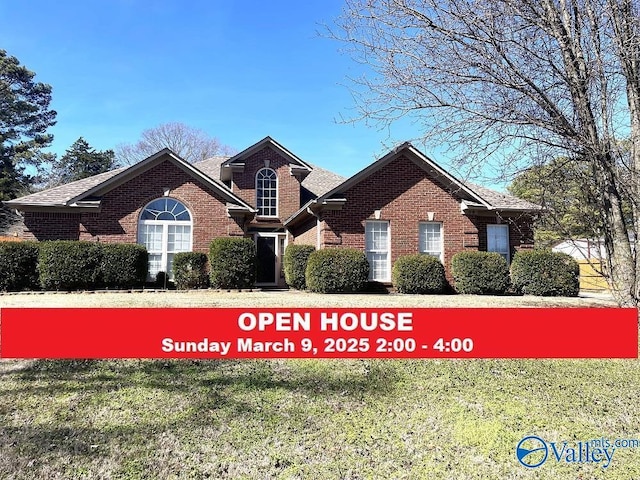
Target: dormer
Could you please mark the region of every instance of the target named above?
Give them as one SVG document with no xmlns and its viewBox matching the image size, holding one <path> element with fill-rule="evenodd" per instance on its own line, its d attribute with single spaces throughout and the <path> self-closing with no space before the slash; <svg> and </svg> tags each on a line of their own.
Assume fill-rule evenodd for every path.
<svg viewBox="0 0 640 480">
<path fill-rule="evenodd" d="M 300 208 L 300 184 L 312 170 L 311 166 L 292 153 L 270 137 L 266 137 L 260 141 L 222 163 L 220 169 L 220 179 L 231 186 L 232 191 L 257 210 L 256 221 L 281 222 Z"/>
<path fill-rule="evenodd" d="M 221 180 L 226 181 L 233 181 L 234 174 L 243 174 L 244 172 L 246 159 L 268 146 L 288 161 L 289 170 L 289 174 L 297 178 L 301 182 L 311 172 L 312 168 L 298 157 L 270 137 L 268 136 L 222 163 L 220 175 Z"/>
</svg>

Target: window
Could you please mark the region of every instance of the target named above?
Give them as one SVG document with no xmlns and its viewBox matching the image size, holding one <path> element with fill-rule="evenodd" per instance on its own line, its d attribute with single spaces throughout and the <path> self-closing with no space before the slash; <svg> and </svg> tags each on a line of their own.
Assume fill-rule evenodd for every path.
<svg viewBox="0 0 640 480">
<path fill-rule="evenodd" d="M 149 254 L 149 265 L 148 278 L 153 281 L 160 270 L 169 274 L 169 278 L 173 280 L 173 260 L 175 253 L 191 251 L 192 245 L 192 224 L 191 215 L 183 203 L 171 198 L 161 198 L 153 201 L 146 206 L 141 213 L 138 228 L 138 242 L 146 247 Z"/>
<path fill-rule="evenodd" d="M 442 232 L 442 223 L 422 222 L 419 225 L 419 252 L 424 253 L 437 258 L 443 263 Z"/>
<path fill-rule="evenodd" d="M 258 216 L 269 217 L 277 217 L 277 176 L 275 171 L 269 168 L 263 168 L 256 173 L 256 204 L 258 211 Z"/>
<path fill-rule="evenodd" d="M 509 229 L 508 225 L 487 225 L 487 251 L 492 252 L 496 252 L 500 254 L 509 262 L 510 260 L 509 235 Z"/>
<path fill-rule="evenodd" d="M 375 281 L 390 282 L 390 247 L 389 224 L 387 221 L 367 221 L 365 225 L 365 245 L 366 255 L 370 265 L 370 272 L 369 279 Z"/>
</svg>

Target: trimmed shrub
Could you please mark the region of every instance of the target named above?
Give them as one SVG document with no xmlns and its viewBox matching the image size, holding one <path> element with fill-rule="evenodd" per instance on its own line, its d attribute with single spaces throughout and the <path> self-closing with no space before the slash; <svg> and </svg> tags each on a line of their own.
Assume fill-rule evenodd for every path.
<svg viewBox="0 0 640 480">
<path fill-rule="evenodd" d="M 153 282 L 154 287 L 157 289 L 165 289 L 170 288 L 171 284 L 170 280 L 169 282 L 169 277 L 166 272 L 162 271 L 158 271 Z"/>
<path fill-rule="evenodd" d="M 148 254 L 145 246 L 134 244 L 108 244 L 104 243 L 100 245 L 102 250 L 101 269 L 102 276 L 101 280 L 103 285 L 108 288 L 128 288 L 144 285 L 147 277 L 148 261 Z"/>
<path fill-rule="evenodd" d="M 215 288 L 250 288 L 254 285 L 256 277 L 256 266 L 257 264 L 255 243 L 251 239 L 245 238 L 217 238 L 212 241 L 210 245 L 210 254 L 209 254 L 211 286 Z"/>
<path fill-rule="evenodd" d="M 506 259 L 500 254 L 493 252 L 469 251 L 471 252 L 462 252 L 453 256 L 452 261 L 452 273 L 455 283 L 455 288 L 459 293 L 466 294 L 503 294 L 507 292 L 510 286 L 509 269 Z"/>
<path fill-rule="evenodd" d="M 392 272 L 392 283 L 399 293 L 414 294 L 432 294 L 443 293 L 446 287 L 446 280 L 444 267 L 438 259 L 432 256 L 423 254 L 400 256 L 394 264 Z"/>
<path fill-rule="evenodd" d="M 207 255 L 200 252 L 181 252 L 175 254 L 173 264 L 174 282 L 178 290 L 208 288 L 209 284 L 209 279 L 207 269 Z"/>
<path fill-rule="evenodd" d="M 311 292 L 326 293 L 348 293 L 361 291 L 367 283 L 369 272 L 369 264 L 365 254 L 361 251 L 350 248 L 341 248 L 337 249 L 323 249 L 312 252 L 309 257 L 305 274 L 306 286 Z"/>
<path fill-rule="evenodd" d="M 577 296 L 579 291 L 579 265 L 573 258 L 566 254 L 547 250 L 518 251 L 514 256 L 511 268 L 511 279 L 516 290 L 520 293 L 541 296 Z"/>
<path fill-rule="evenodd" d="M 306 245 L 297 245 L 293 244 L 287 246 L 283 257 L 285 280 L 290 287 L 300 290 L 304 290 L 306 287 L 305 275 L 307 264 L 309 257 L 315 250 L 314 246 Z"/>
<path fill-rule="evenodd" d="M 38 269 L 40 276 L 40 284 L 44 290 L 69 290 L 93 288 L 100 283 L 101 278 L 102 249 L 100 243 L 80 241 L 46 241 L 40 243 L 38 265 Z"/>
<path fill-rule="evenodd" d="M 39 288 L 39 280 L 37 271 L 38 257 L 38 244 L 35 242 L 0 242 L 0 291 L 10 291 L 33 290 Z"/>
</svg>

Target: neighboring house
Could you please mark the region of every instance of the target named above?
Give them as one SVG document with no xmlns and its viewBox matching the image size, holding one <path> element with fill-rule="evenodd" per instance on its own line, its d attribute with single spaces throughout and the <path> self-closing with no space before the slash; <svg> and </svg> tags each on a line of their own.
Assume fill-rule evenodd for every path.
<svg viewBox="0 0 640 480">
<path fill-rule="evenodd" d="M 557 242 L 552 248 L 552 251 L 568 254 L 578 262 L 580 271 L 580 289 L 584 291 L 603 292 L 608 291 L 609 287 L 606 278 L 603 273 L 606 263 L 602 261 L 607 259 L 607 255 L 604 243 L 604 239 L 568 239 Z"/>
<path fill-rule="evenodd" d="M 565 253 L 577 260 L 600 260 L 606 258 L 606 251 L 604 243 L 604 239 L 576 239 L 574 240 L 568 239 L 557 242 L 554 245 L 551 250 L 555 252 Z"/>
<path fill-rule="evenodd" d="M 449 279 L 451 258 L 456 253 L 469 250 L 486 250 L 500 252 L 509 262 L 516 249 L 533 247 L 532 222 L 540 207 L 520 199 L 457 180 L 407 142 L 348 179 L 303 161 L 271 138 L 267 137 L 231 158 L 217 157 L 192 165 L 165 149 L 135 165 L 105 173 L 6 202 L 6 206 L 22 211 L 24 226 L 23 238 L 40 240 L 65 239 L 144 244 L 150 253 L 149 270 L 150 279 L 159 271 L 171 271 L 174 254 L 181 251 L 208 251 L 209 242 L 216 237 L 251 237 L 256 241 L 259 264 L 257 285 L 282 285 L 281 260 L 287 243 L 309 244 L 319 248 L 355 247 L 365 252 L 371 265 L 371 280 L 390 283 L 392 263 L 400 256 L 420 252 L 438 257 L 446 267 Z"/>
</svg>

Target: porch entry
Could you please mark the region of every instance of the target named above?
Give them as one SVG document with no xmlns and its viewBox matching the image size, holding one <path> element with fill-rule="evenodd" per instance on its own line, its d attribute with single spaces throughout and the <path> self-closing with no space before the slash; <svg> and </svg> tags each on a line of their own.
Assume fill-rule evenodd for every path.
<svg viewBox="0 0 640 480">
<path fill-rule="evenodd" d="M 285 234 L 271 233 L 256 233 L 254 238 L 257 250 L 257 279 L 256 284 L 263 286 L 285 286 L 284 277 L 282 269 L 282 257 L 284 253 L 286 238 Z"/>
</svg>

